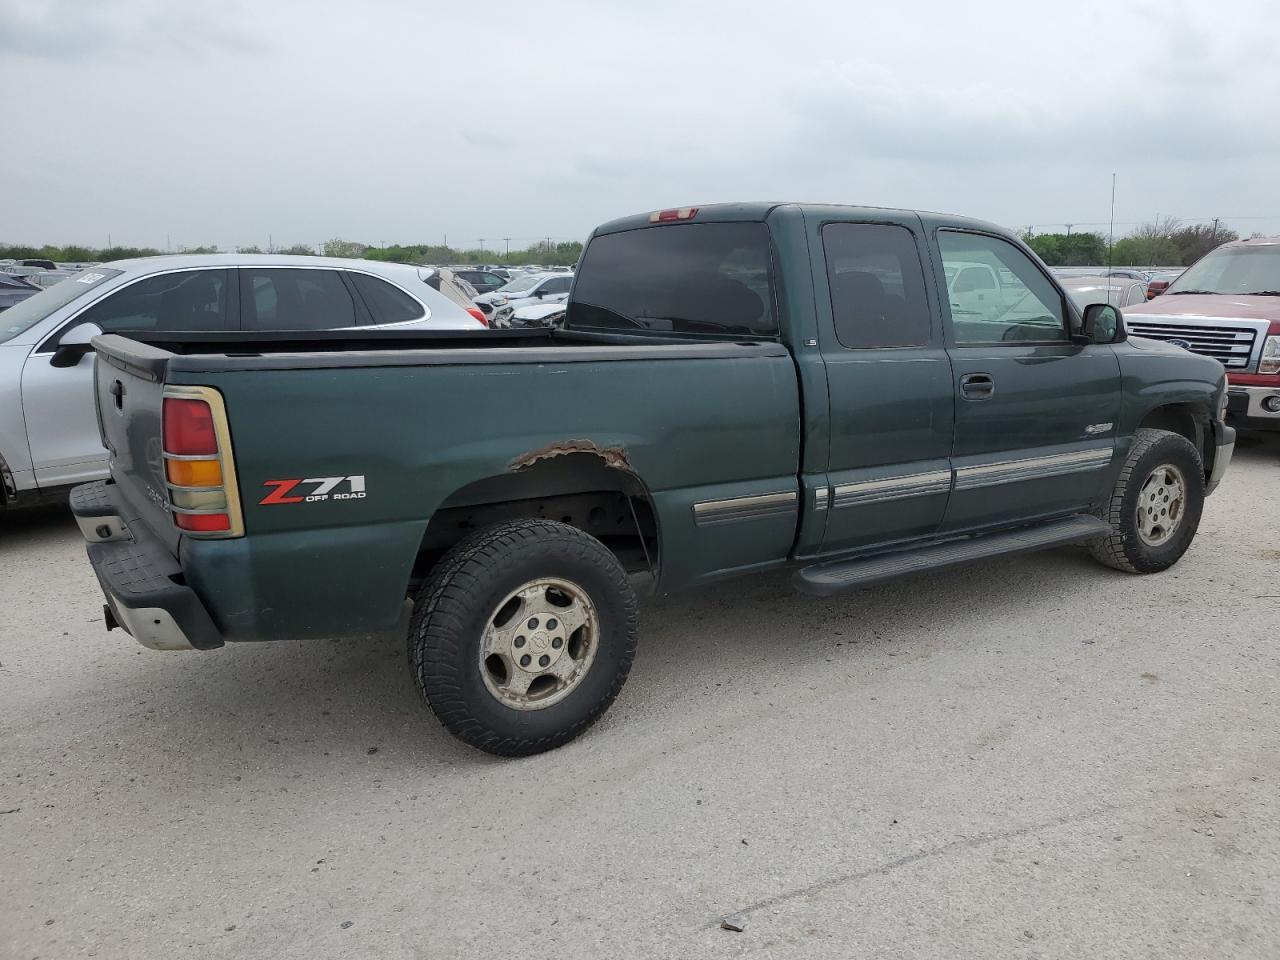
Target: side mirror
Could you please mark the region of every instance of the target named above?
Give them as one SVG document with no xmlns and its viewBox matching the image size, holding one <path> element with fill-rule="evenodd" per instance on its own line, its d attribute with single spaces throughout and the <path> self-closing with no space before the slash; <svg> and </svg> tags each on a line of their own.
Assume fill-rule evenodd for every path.
<svg viewBox="0 0 1280 960">
<path fill-rule="evenodd" d="M 94 337 L 102 335 L 103 331 L 97 324 L 86 322 L 77 325 L 64 333 L 60 338 L 57 346 L 50 360 L 51 366 L 61 368 L 76 366 L 85 355 L 93 351 L 92 341 Z"/>
<path fill-rule="evenodd" d="M 545 288 L 539 288 L 532 293 L 535 297 L 540 299 L 546 296 L 547 292 Z"/>
<path fill-rule="evenodd" d="M 1083 313 L 1082 340 L 1087 343 L 1098 344 L 1112 344 L 1122 339 L 1123 325 L 1121 312 L 1117 307 L 1106 303 L 1094 303 L 1086 306 Z"/>
</svg>

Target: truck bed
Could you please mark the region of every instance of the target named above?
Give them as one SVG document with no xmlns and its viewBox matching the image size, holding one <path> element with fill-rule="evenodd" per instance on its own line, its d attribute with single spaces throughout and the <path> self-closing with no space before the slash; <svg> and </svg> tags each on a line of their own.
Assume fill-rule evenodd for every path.
<svg viewBox="0 0 1280 960">
<path fill-rule="evenodd" d="M 469 525 L 467 511 L 484 504 L 628 488 L 651 517 L 660 546 L 661 590 L 785 561 L 795 539 L 799 515 L 800 399 L 795 363 L 779 342 L 552 332 L 478 333 L 205 335 L 96 338 L 98 403 L 103 434 L 111 452 L 112 495 L 126 524 L 148 528 L 168 553 L 180 558 L 186 581 L 208 607 L 221 635 L 231 640 L 350 635 L 394 627 L 422 551 L 431 547 L 442 524 Z M 163 397 L 190 388 L 215 390 L 225 407 L 244 535 L 203 540 L 178 531 L 167 502 L 160 422 Z M 360 497 L 272 498 L 281 483 L 310 490 L 326 479 L 359 489 Z M 625 505 L 607 521 L 634 527 Z"/>
</svg>

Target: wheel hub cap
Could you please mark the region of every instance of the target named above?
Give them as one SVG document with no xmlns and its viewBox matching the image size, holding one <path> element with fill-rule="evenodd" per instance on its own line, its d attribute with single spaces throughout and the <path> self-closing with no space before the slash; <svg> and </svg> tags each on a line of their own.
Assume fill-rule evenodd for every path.
<svg viewBox="0 0 1280 960">
<path fill-rule="evenodd" d="M 1151 546 L 1159 546 L 1171 539 L 1179 527 L 1184 513 L 1186 493 L 1186 484 L 1182 473 L 1173 465 L 1163 465 L 1155 469 L 1144 483 L 1139 493 L 1137 509 L 1137 523 L 1139 535 L 1143 542 Z"/>
<path fill-rule="evenodd" d="M 488 621 L 480 648 L 480 671 L 489 692 L 507 707 L 523 710 L 542 709 L 564 698 L 582 681 L 594 659 L 599 637 L 598 615 L 585 590 L 570 581 L 545 577 L 522 585 L 498 604 Z"/>
</svg>

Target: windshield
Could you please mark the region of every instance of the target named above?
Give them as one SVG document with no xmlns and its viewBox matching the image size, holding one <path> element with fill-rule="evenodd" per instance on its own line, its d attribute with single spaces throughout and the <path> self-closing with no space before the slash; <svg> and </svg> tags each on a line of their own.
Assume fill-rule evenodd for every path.
<svg viewBox="0 0 1280 960">
<path fill-rule="evenodd" d="M 533 289 L 543 277 L 539 274 L 528 276 L 523 276 L 513 279 L 495 291 L 509 295 L 524 293 Z"/>
<path fill-rule="evenodd" d="M 76 274 L 19 303 L 0 314 L 0 343 L 10 340 L 32 327 L 57 310 L 123 272 L 115 269 L 95 267 Z"/>
<path fill-rule="evenodd" d="M 1280 243 L 1255 246 L 1223 247 L 1208 254 L 1185 271 L 1168 287 L 1165 296 L 1183 292 L 1199 292 L 1215 294 L 1236 295 L 1280 290 Z"/>
<path fill-rule="evenodd" d="M 664 225 L 595 237 L 587 247 L 569 306 L 567 327 L 582 329 L 642 329 L 674 333 L 706 333 L 739 336 L 770 336 L 777 333 L 770 273 L 770 240 L 767 225 L 757 222 Z"/>
</svg>

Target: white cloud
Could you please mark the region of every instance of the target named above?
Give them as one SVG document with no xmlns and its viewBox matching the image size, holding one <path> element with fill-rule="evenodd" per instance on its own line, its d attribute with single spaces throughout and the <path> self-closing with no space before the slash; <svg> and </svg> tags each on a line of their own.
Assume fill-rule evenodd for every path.
<svg viewBox="0 0 1280 960">
<path fill-rule="evenodd" d="M 1111 171 L 1119 172 L 1121 222 L 1156 216 L 1280 215 L 1273 160 L 1280 142 L 1273 118 L 1280 82 L 1270 63 L 1280 35 L 1269 0 L 1220 0 L 1214 4 L 1088 0 L 1056 7 L 1003 0 L 962 4 L 906 0 L 890 5 L 740 2 L 494 2 L 477 9 L 400 0 L 195 4 L 156 0 L 100 0 L 88 3 L 0 0 L 0 86 L 21 109 L 0 156 L 0 181 L 8 186 L 1 230 L 5 240 L 149 243 L 237 243 L 347 238 L 379 240 L 575 237 L 618 215 L 677 204 L 763 198 L 916 206 L 966 213 L 1011 224 L 1106 220 Z M 1280 220 L 1234 224 L 1280 231 Z"/>
</svg>

